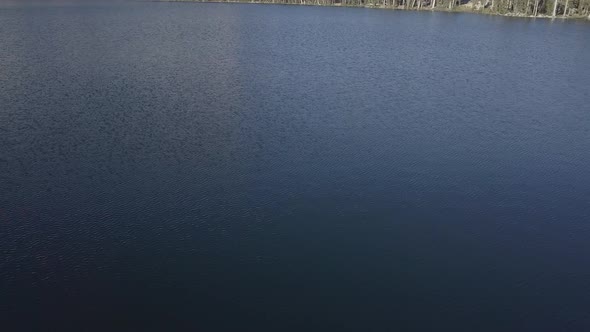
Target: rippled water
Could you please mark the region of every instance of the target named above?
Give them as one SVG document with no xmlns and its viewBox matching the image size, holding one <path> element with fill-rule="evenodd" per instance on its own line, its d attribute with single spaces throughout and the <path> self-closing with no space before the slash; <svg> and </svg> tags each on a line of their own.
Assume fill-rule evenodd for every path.
<svg viewBox="0 0 590 332">
<path fill-rule="evenodd" d="M 175 3 L 88 3 L 14 4 L 0 6 L 0 315 L 9 330 L 179 330 L 191 326 L 193 331 L 413 331 L 590 331 L 590 23 L 516 19 L 471 15 L 287 6 Z"/>
</svg>

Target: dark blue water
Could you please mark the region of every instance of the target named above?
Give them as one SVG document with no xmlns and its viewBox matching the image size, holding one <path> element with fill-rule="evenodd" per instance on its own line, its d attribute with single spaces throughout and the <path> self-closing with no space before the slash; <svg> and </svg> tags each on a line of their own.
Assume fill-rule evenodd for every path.
<svg viewBox="0 0 590 332">
<path fill-rule="evenodd" d="M 462 14 L 398 12 L 361 9 L 250 5 L 166 3 L 24 3 L 0 5 L 0 314 L 4 331 L 115 331 L 120 330 L 269 331 L 590 331 L 590 25 L 586 22 L 514 19 Z"/>
</svg>

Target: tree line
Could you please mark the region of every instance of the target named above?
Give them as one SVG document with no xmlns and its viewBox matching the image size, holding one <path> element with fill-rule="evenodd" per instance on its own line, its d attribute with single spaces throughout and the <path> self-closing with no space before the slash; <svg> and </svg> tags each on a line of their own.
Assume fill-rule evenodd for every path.
<svg viewBox="0 0 590 332">
<path fill-rule="evenodd" d="M 266 3 L 332 6 L 367 7 L 389 8 L 394 9 L 419 10 L 471 11 L 491 14 L 495 14 L 519 16 L 528 16 L 573 17 L 586 17 L 590 19 L 590 0 L 176 0 L 180 1 L 227 2 Z"/>
</svg>

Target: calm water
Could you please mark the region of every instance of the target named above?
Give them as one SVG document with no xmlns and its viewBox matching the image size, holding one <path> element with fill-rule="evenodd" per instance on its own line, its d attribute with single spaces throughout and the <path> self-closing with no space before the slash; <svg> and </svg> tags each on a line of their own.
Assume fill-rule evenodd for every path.
<svg viewBox="0 0 590 332">
<path fill-rule="evenodd" d="M 4 331 L 100 330 L 287 331 L 590 331 L 590 23 L 516 19 L 458 14 L 400 12 L 360 9 L 249 5 L 163 3 L 88 3 L 80 4 L 5 4 L 0 7 L 0 309 Z"/>
</svg>

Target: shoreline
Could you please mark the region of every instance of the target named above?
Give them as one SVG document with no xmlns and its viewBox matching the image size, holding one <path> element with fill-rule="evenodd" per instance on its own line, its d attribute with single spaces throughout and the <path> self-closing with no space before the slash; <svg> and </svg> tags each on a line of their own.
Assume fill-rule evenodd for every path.
<svg viewBox="0 0 590 332">
<path fill-rule="evenodd" d="M 545 19 L 576 20 L 586 20 L 590 21 L 590 16 L 582 15 L 558 15 L 554 16 L 545 14 L 532 15 L 519 12 L 508 12 L 504 13 L 483 9 L 475 9 L 471 1 L 453 8 L 431 7 L 430 6 L 409 8 L 404 6 L 390 6 L 371 4 L 344 4 L 340 3 L 322 4 L 316 0 L 304 1 L 298 3 L 294 2 L 287 2 L 280 0 L 261 1 L 239 0 L 151 0 L 154 2 L 173 2 L 196 3 L 226 3 L 249 4 L 289 5 L 294 6 L 338 7 L 351 8 L 358 8 L 375 9 L 430 12 L 465 13 L 494 16 L 536 19 L 536 18 Z"/>
</svg>

